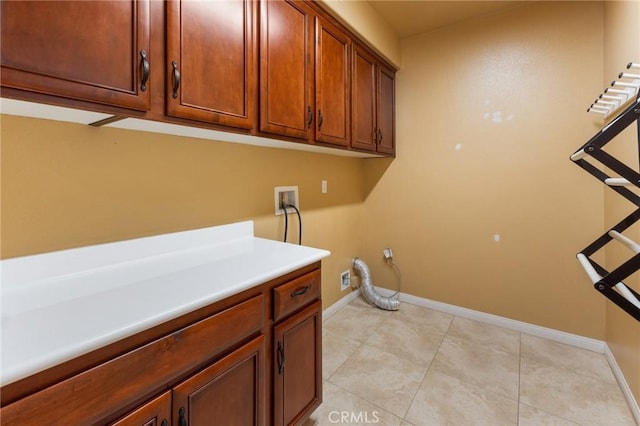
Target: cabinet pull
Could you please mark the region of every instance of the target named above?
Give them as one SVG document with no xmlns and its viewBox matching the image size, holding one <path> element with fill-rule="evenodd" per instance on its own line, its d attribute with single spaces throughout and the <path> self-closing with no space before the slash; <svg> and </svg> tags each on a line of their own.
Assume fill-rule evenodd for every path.
<svg viewBox="0 0 640 426">
<path fill-rule="evenodd" d="M 185 416 L 185 408 L 183 407 L 182 406 L 179 410 L 179 426 L 187 426 L 187 422 Z"/>
<path fill-rule="evenodd" d="M 308 119 L 307 128 L 310 129 L 313 119 L 313 112 L 311 106 L 308 106 Z"/>
<path fill-rule="evenodd" d="M 374 144 L 377 145 L 378 143 L 378 129 L 373 129 L 374 137 Z"/>
<path fill-rule="evenodd" d="M 311 288 L 313 286 L 310 284 L 306 286 L 291 293 L 291 298 L 295 298 L 294 297 L 306 294 Z"/>
<path fill-rule="evenodd" d="M 322 130 L 321 129 L 323 122 L 323 116 L 321 110 L 319 110 L 318 113 L 318 130 Z"/>
<path fill-rule="evenodd" d="M 168 422 L 167 419 L 163 419 L 161 423 L 161 426 L 168 426 Z"/>
<path fill-rule="evenodd" d="M 147 87 L 148 77 L 149 79 L 150 69 L 149 62 L 147 58 L 147 53 L 144 49 L 140 51 L 142 70 L 142 74 L 140 90 L 143 92 L 146 91 Z"/>
<path fill-rule="evenodd" d="M 173 92 L 172 96 L 175 100 L 178 96 L 178 91 L 180 84 L 180 73 L 178 69 L 178 65 L 176 61 L 172 61 L 173 73 Z"/>
<path fill-rule="evenodd" d="M 377 144 L 381 144 L 383 139 L 383 136 L 381 130 L 378 130 L 379 137 L 377 143 Z"/>
<path fill-rule="evenodd" d="M 281 342 L 278 342 L 277 349 L 277 354 L 278 370 L 278 374 L 282 376 L 283 372 L 285 360 L 284 350 L 282 345 Z"/>
</svg>

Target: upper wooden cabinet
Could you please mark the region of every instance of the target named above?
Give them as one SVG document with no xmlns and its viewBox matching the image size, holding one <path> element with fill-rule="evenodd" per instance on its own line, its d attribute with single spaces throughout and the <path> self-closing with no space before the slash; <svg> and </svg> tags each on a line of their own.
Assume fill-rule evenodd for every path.
<svg viewBox="0 0 640 426">
<path fill-rule="evenodd" d="M 193 1 L 189 0 L 47 1 L 0 1 L 0 55 L 2 96 L 90 110 L 116 115 L 116 119 L 131 117 L 182 125 L 330 146 L 384 155 L 395 154 L 394 88 L 395 70 L 313 0 L 235 0 Z"/>
<path fill-rule="evenodd" d="M 123 1 L 4 1 L 0 2 L 1 34 L 0 54 L 2 86 L 44 94 L 145 111 L 150 107 L 150 91 L 147 84 L 153 59 L 149 47 L 149 0 Z"/>
<path fill-rule="evenodd" d="M 261 2 L 260 47 L 260 130 L 264 132 L 348 147 L 350 139 L 350 56 L 351 40 L 345 33 L 320 16 L 305 2 L 289 0 Z"/>
<path fill-rule="evenodd" d="M 379 63 L 377 75 L 378 79 L 377 118 L 379 137 L 377 141 L 377 152 L 391 155 L 395 153 L 395 71 Z"/>
<path fill-rule="evenodd" d="M 167 58 L 166 71 L 167 79 L 166 96 L 167 114 L 171 116 L 248 129 L 253 127 L 256 94 L 254 93 L 256 76 L 253 34 L 254 30 L 255 2 L 247 0 L 217 1 L 189 1 L 169 0 L 167 4 Z"/>
<path fill-rule="evenodd" d="M 315 12 L 304 2 L 288 0 L 284 1 L 261 1 L 260 41 L 260 131 L 309 140 L 313 132 L 315 104 L 312 97 L 314 41 L 313 30 Z"/>
<path fill-rule="evenodd" d="M 352 77 L 352 141 L 351 145 L 353 148 L 386 154 L 394 154 L 395 150 L 395 72 L 380 62 L 365 49 L 358 45 L 354 45 L 353 54 Z"/>
<path fill-rule="evenodd" d="M 352 117 L 352 146 L 355 148 L 375 151 L 377 138 L 376 107 L 377 98 L 376 94 L 377 88 L 376 60 L 364 50 L 355 44 L 353 52 L 352 95 L 353 100 Z"/>
<path fill-rule="evenodd" d="M 317 116 L 315 141 L 348 147 L 351 138 L 350 119 L 351 100 L 350 95 L 350 58 L 351 40 L 346 34 L 320 17 L 316 17 L 316 49 L 315 72 L 315 95 Z"/>
</svg>

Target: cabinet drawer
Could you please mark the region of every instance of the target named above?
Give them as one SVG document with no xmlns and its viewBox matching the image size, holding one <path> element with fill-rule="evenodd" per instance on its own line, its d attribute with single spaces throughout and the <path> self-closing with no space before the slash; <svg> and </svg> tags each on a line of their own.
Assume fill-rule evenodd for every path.
<svg viewBox="0 0 640 426">
<path fill-rule="evenodd" d="M 139 348 L 2 408 L 1 413 L 3 425 L 39 425 L 45 420 L 48 425 L 93 424 L 112 417 L 125 407 L 132 405 L 141 398 L 155 393 L 218 356 L 264 327 L 264 295 L 259 295 Z"/>
<path fill-rule="evenodd" d="M 320 270 L 316 270 L 293 280 L 287 283 L 274 288 L 273 292 L 274 316 L 274 322 L 304 306 L 315 299 L 319 299 L 321 294 L 321 275 Z"/>
</svg>

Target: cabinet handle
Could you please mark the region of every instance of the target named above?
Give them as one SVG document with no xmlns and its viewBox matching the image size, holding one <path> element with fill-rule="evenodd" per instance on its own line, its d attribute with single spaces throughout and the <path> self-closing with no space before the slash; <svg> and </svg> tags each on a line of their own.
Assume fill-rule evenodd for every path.
<svg viewBox="0 0 640 426">
<path fill-rule="evenodd" d="M 282 376 L 283 372 L 285 360 L 284 350 L 282 345 L 281 342 L 278 342 L 277 349 L 277 354 L 278 370 L 278 374 Z"/>
<path fill-rule="evenodd" d="M 379 137 L 378 140 L 378 142 L 376 143 L 380 144 L 382 143 L 383 137 L 381 130 L 378 130 Z"/>
<path fill-rule="evenodd" d="M 178 69 L 178 65 L 176 61 L 172 61 L 173 73 L 173 92 L 172 96 L 175 100 L 178 96 L 178 90 L 180 86 L 180 73 Z"/>
<path fill-rule="evenodd" d="M 149 62 L 147 58 L 147 54 L 145 50 L 141 50 L 140 53 L 141 58 L 142 72 L 141 85 L 140 89 L 142 92 L 146 91 L 147 87 L 148 77 L 149 79 L 150 69 Z"/>
<path fill-rule="evenodd" d="M 311 288 L 313 286 L 310 284 L 306 286 L 291 293 L 291 298 L 295 298 L 294 297 L 306 294 Z"/>
<path fill-rule="evenodd" d="M 163 419 L 161 423 L 161 426 L 168 426 L 168 422 L 167 419 Z"/>
<path fill-rule="evenodd" d="M 378 129 L 373 129 L 374 137 L 374 144 L 377 145 L 378 143 Z"/>
<path fill-rule="evenodd" d="M 307 128 L 310 129 L 313 119 L 313 112 L 311 106 L 308 106 L 308 119 Z"/>
<path fill-rule="evenodd" d="M 179 410 L 179 426 L 187 426 L 187 422 L 185 416 L 185 408 L 183 407 L 182 406 Z"/>
<path fill-rule="evenodd" d="M 323 116 L 321 110 L 319 110 L 318 113 L 318 130 L 322 130 L 321 129 L 323 122 Z"/>
</svg>

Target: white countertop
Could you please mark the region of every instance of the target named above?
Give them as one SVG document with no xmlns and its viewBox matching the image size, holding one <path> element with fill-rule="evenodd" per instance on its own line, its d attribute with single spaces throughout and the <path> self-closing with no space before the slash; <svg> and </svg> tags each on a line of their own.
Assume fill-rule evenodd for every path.
<svg viewBox="0 0 640 426">
<path fill-rule="evenodd" d="M 253 221 L 92 246 L 0 261 L 0 299 L 1 309 L 0 332 L 0 384 L 5 385 L 172 319 L 327 257 L 329 251 L 258 238 L 253 236 Z"/>
</svg>

